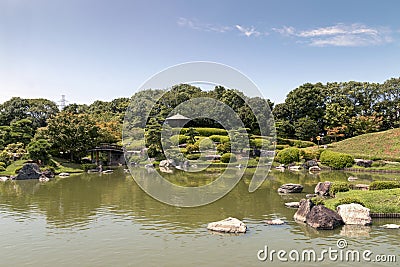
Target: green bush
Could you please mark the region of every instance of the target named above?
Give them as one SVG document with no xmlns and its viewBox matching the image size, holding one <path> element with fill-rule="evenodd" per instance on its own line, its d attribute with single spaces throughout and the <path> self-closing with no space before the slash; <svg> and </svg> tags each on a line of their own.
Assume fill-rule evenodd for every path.
<svg viewBox="0 0 400 267">
<path fill-rule="evenodd" d="M 81 168 L 85 171 L 87 171 L 91 169 L 96 169 L 97 167 L 97 165 L 95 164 L 81 164 Z"/>
<path fill-rule="evenodd" d="M 228 133 L 225 129 L 215 128 L 204 128 L 200 127 L 198 128 L 194 128 L 195 131 L 199 133 L 200 136 L 205 136 L 207 137 L 213 135 L 223 135 L 227 136 L 228 134 Z M 180 132 L 181 135 L 183 135 L 187 133 L 189 129 L 190 128 L 182 128 Z"/>
<path fill-rule="evenodd" d="M 6 168 L 4 166 L 0 166 L 0 172 L 2 172 L 6 170 Z"/>
<path fill-rule="evenodd" d="M 30 142 L 27 148 L 30 159 L 43 164 L 47 164 L 51 159 L 51 154 L 50 156 L 49 150 L 51 146 L 47 140 L 43 139 L 38 139 L 40 140 Z"/>
<path fill-rule="evenodd" d="M 15 174 L 18 174 L 20 170 L 21 170 L 23 166 L 20 166 L 15 169 Z"/>
<path fill-rule="evenodd" d="M 229 136 L 217 135 L 213 135 L 209 136 L 209 138 L 210 139 L 215 142 L 222 143 L 230 142 L 229 141 Z"/>
<path fill-rule="evenodd" d="M 298 162 L 300 159 L 300 153 L 298 148 L 294 148 L 292 147 L 290 148 L 286 148 L 278 152 L 276 159 L 277 161 L 283 164 L 289 164 L 294 162 Z"/>
<path fill-rule="evenodd" d="M 198 146 L 200 150 L 214 149 L 212 148 L 214 148 L 214 144 L 212 140 L 211 139 L 206 137 L 207 138 L 202 138 L 196 141 L 195 144 L 196 145 Z"/>
<path fill-rule="evenodd" d="M 372 167 L 382 167 L 386 165 L 387 164 L 383 161 L 374 161 L 371 166 Z"/>
<path fill-rule="evenodd" d="M 263 146 L 265 147 L 269 145 L 270 143 L 269 141 L 261 138 L 254 138 L 256 139 L 251 139 L 250 142 L 255 148 L 263 148 Z"/>
<path fill-rule="evenodd" d="M 278 150 L 282 150 L 289 147 L 289 145 L 276 145 L 275 149 Z"/>
<path fill-rule="evenodd" d="M 199 146 L 195 144 L 189 144 L 186 146 L 186 150 L 188 154 L 195 153 L 193 152 L 198 152 L 199 150 Z"/>
<path fill-rule="evenodd" d="M 291 139 L 277 138 L 277 144 L 280 145 L 287 145 L 296 147 L 300 148 L 304 148 L 313 146 L 317 145 L 315 143 L 308 141 L 304 141 Z"/>
<path fill-rule="evenodd" d="M 4 167 L 5 168 L 6 167 L 6 163 L 5 162 L 1 162 L 0 160 L 0 167 Z"/>
<path fill-rule="evenodd" d="M 346 204 L 353 204 L 351 203 L 359 204 L 363 206 L 365 206 L 365 204 L 359 199 L 355 197 L 347 197 L 339 199 L 338 199 L 334 204 L 335 211 L 338 206 Z"/>
<path fill-rule="evenodd" d="M 322 164 L 326 165 L 334 169 L 341 169 L 346 167 L 350 167 L 354 164 L 354 159 L 352 155 L 336 152 L 334 152 L 329 150 L 325 150 L 321 153 L 320 158 L 320 160 Z"/>
<path fill-rule="evenodd" d="M 193 153 L 195 154 L 190 154 L 186 155 L 186 159 L 191 160 L 198 160 L 200 158 L 201 154 L 199 153 Z"/>
<path fill-rule="evenodd" d="M 346 182 L 335 182 L 331 184 L 329 193 L 330 193 L 331 196 L 335 196 L 336 193 L 341 192 L 346 192 L 350 190 L 350 184 Z"/>
<path fill-rule="evenodd" d="M 181 135 L 182 134 L 178 135 L 175 135 L 171 136 L 170 140 L 174 145 L 178 144 L 182 144 L 187 143 L 187 141 L 189 137 L 185 135 Z"/>
<path fill-rule="evenodd" d="M 310 160 L 318 160 L 320 156 L 321 151 L 317 148 L 304 148 L 300 150 L 300 154 L 301 158 L 302 158 L 307 161 Z"/>
<path fill-rule="evenodd" d="M 400 182 L 398 181 L 375 181 L 371 183 L 369 187 L 369 190 L 380 190 L 389 189 L 400 188 Z"/>
<path fill-rule="evenodd" d="M 226 153 L 230 153 L 231 151 L 231 146 L 230 142 L 225 142 L 227 143 L 222 143 L 217 145 L 217 152 L 221 154 Z"/>
<path fill-rule="evenodd" d="M 320 197 L 313 197 L 311 200 L 314 205 L 324 205 L 324 198 Z"/>
<path fill-rule="evenodd" d="M 237 160 L 236 155 L 231 153 L 226 153 L 222 155 L 221 158 L 221 162 L 226 163 L 232 162 L 236 162 Z"/>
</svg>

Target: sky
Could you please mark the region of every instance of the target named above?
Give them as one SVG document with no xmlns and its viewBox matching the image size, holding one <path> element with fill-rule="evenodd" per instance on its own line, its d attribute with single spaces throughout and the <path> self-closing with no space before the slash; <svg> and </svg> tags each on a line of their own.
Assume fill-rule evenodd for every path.
<svg viewBox="0 0 400 267">
<path fill-rule="evenodd" d="M 60 100 L 62 93 L 70 103 L 91 103 L 96 100 L 109 101 L 118 97 L 130 97 L 150 77 L 170 66 L 193 61 L 210 61 L 228 65 L 242 72 L 257 85 L 265 97 L 280 104 L 290 91 L 307 82 L 364 81 L 381 83 L 390 78 L 400 76 L 400 1 L 340 1 L 289 1 L 285 0 L 269 1 L 245 1 L 201 0 L 172 1 L 74 0 L 0 0 L 0 104 L 14 96 L 25 98 L 45 98 L 55 101 Z M 245 92 L 245 88 L 235 88 Z"/>
</svg>

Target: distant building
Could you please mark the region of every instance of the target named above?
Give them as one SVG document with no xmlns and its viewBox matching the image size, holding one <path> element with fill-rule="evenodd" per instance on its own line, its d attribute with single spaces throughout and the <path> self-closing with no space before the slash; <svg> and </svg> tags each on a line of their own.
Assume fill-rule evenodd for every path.
<svg viewBox="0 0 400 267">
<path fill-rule="evenodd" d="M 166 118 L 165 123 L 172 127 L 181 127 L 185 125 L 185 124 L 191 120 L 191 119 L 182 115 L 178 113 L 179 114 L 174 115 L 170 117 Z"/>
</svg>

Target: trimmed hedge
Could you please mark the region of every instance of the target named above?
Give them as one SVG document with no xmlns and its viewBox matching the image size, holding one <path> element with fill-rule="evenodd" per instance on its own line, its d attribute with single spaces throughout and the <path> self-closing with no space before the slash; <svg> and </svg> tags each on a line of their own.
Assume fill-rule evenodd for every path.
<svg viewBox="0 0 400 267">
<path fill-rule="evenodd" d="M 81 164 L 82 169 L 85 171 L 87 171 L 91 169 L 96 169 L 97 167 L 97 165 L 95 164 Z"/>
<path fill-rule="evenodd" d="M 321 153 L 320 158 L 320 160 L 322 164 L 326 165 L 334 169 L 341 169 L 346 167 L 350 167 L 354 164 L 354 159 L 351 155 L 343 153 L 335 152 L 329 150 L 325 150 Z"/>
<path fill-rule="evenodd" d="M 341 192 L 346 192 L 350 190 L 350 184 L 346 182 L 335 182 L 331 184 L 329 192 L 330 196 L 335 196 L 336 193 Z"/>
<path fill-rule="evenodd" d="M 296 147 L 300 148 L 304 148 L 313 146 L 317 145 L 314 143 L 309 141 L 305 141 L 299 140 L 289 139 L 277 138 L 277 144 L 280 145 L 287 145 Z"/>
<path fill-rule="evenodd" d="M 304 148 L 300 150 L 300 155 L 303 159 L 307 161 L 310 160 L 318 160 L 320 157 L 321 152 L 320 149 L 316 148 Z"/>
<path fill-rule="evenodd" d="M 286 148 L 278 152 L 276 159 L 277 161 L 283 164 L 289 164 L 294 162 L 298 162 L 300 159 L 300 151 L 298 148 L 290 147 L 291 148 Z"/>
<path fill-rule="evenodd" d="M 204 128 L 200 127 L 198 128 L 194 128 L 194 130 L 198 132 L 200 136 L 205 136 L 207 137 L 213 135 L 222 135 L 227 136 L 228 134 L 228 133 L 225 129 L 215 128 Z M 188 132 L 189 128 L 182 128 L 180 134 L 185 134 Z"/>
<path fill-rule="evenodd" d="M 229 141 L 229 136 L 217 135 L 213 135 L 209 136 L 209 138 L 210 139 L 215 142 L 221 143 L 225 143 Z"/>
<path fill-rule="evenodd" d="M 261 148 L 266 147 L 271 144 L 270 143 L 268 140 L 260 138 L 256 138 L 254 139 L 250 139 L 250 141 L 255 147 L 260 149 Z"/>
<path fill-rule="evenodd" d="M 221 158 L 221 162 L 225 163 L 229 163 L 230 161 L 232 162 L 236 162 L 237 160 L 236 155 L 231 153 L 226 153 L 222 155 Z"/>
<path fill-rule="evenodd" d="M 334 203 L 334 206 L 335 210 L 336 210 L 338 206 L 346 204 L 353 204 L 351 203 L 359 204 L 363 206 L 365 206 L 365 204 L 360 199 L 353 197 L 347 197 L 339 199 Z"/>
<path fill-rule="evenodd" d="M 398 181 L 375 181 L 371 183 L 369 187 L 369 190 L 378 190 L 391 189 L 400 188 L 400 182 Z"/>
<path fill-rule="evenodd" d="M 174 144 L 183 144 L 188 142 L 186 141 L 190 138 L 188 136 L 180 134 L 181 135 L 175 135 L 171 136 L 170 141 Z"/>
</svg>

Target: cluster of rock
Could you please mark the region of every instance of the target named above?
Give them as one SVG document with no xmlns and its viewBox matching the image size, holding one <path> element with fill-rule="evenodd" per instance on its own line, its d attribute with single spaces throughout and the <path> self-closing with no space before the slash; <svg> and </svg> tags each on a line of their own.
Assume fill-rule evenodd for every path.
<svg viewBox="0 0 400 267">
<path fill-rule="evenodd" d="M 235 218 L 231 217 L 228 218 L 220 221 L 214 222 L 209 223 L 207 227 L 208 230 L 220 232 L 225 233 L 245 233 L 247 230 L 247 226 L 241 221 Z"/>
<path fill-rule="evenodd" d="M 337 207 L 337 212 L 329 209 L 322 205 L 314 205 L 312 201 L 308 199 L 302 199 L 300 202 L 299 208 L 293 217 L 296 221 L 305 223 L 310 226 L 317 229 L 326 230 L 331 230 L 339 226 L 344 224 L 353 225 L 367 225 L 371 224 L 372 220 L 370 216 L 370 210 L 366 208 L 359 204 L 351 203 L 353 204 L 344 204 Z"/>
<path fill-rule="evenodd" d="M 36 163 L 27 163 L 23 165 L 23 166 L 19 171 L 17 175 L 14 179 L 19 180 L 33 179 L 37 179 L 54 178 L 54 174 L 53 172 L 49 170 L 45 170 L 44 172 L 41 171 L 39 167 Z"/>
<path fill-rule="evenodd" d="M 353 161 L 357 164 L 356 165 L 367 168 L 371 167 L 373 162 L 372 160 L 356 159 Z"/>
<path fill-rule="evenodd" d="M 278 189 L 278 193 L 283 194 L 297 193 L 301 193 L 304 187 L 303 186 L 299 184 L 295 184 L 289 183 L 290 184 L 285 184 L 279 187 Z"/>
</svg>

